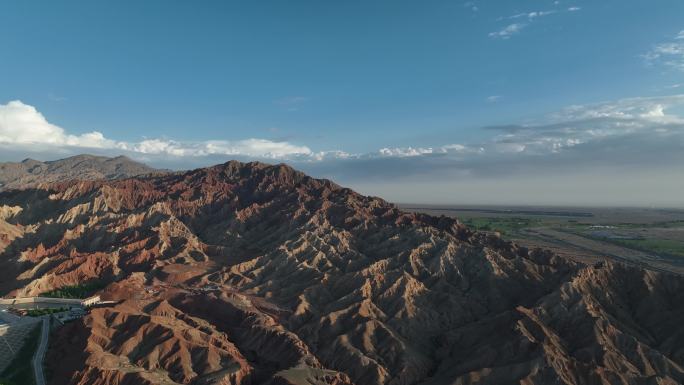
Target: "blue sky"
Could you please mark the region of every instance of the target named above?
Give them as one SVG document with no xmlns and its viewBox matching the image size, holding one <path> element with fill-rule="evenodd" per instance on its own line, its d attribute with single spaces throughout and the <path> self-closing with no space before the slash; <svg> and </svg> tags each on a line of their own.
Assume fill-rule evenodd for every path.
<svg viewBox="0 0 684 385">
<path fill-rule="evenodd" d="M 80 152 L 127 155 L 161 167 L 184 168 L 222 162 L 232 158 L 288 162 L 314 175 L 332 178 L 366 192 L 401 201 L 445 203 L 516 203 L 678 205 L 684 203 L 669 184 L 682 168 L 677 157 L 680 142 L 684 70 L 684 2 L 679 0 L 531 1 L 395 1 L 115 1 L 7 1 L 0 4 L 0 141 L 2 160 L 19 160 L 28 155 L 45 160 Z M 662 155 L 638 163 L 638 171 L 650 177 L 663 171 L 663 196 L 643 194 L 615 197 L 615 185 L 632 181 L 623 165 L 636 152 Z M 577 193 L 535 192 L 562 173 L 569 178 L 568 168 L 584 188 L 612 176 L 600 198 L 588 193 L 576 202 Z M 511 190 L 507 199 L 478 192 L 492 186 Z M 656 142 L 649 148 L 627 146 L 644 143 L 643 135 Z M 462 182 L 467 180 L 472 192 L 459 193 Z M 664 150 L 674 152 L 663 165 Z M 639 126 L 638 132 L 614 129 Z M 596 171 L 597 162 L 607 170 Z"/>
</svg>

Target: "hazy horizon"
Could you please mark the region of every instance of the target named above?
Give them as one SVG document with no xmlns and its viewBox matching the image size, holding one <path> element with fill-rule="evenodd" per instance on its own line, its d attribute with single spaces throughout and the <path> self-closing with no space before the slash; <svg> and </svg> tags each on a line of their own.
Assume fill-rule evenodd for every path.
<svg viewBox="0 0 684 385">
<path fill-rule="evenodd" d="M 615 208 L 673 209 L 684 210 L 684 206 L 678 205 L 676 202 L 670 205 L 666 204 L 641 204 L 638 200 L 628 201 L 620 201 L 616 200 L 604 201 L 599 200 L 592 196 L 595 191 L 587 191 L 588 196 L 583 200 L 577 200 L 577 190 L 569 192 L 575 194 L 575 199 L 562 199 L 563 195 L 553 195 L 557 199 L 515 200 L 516 193 L 524 193 L 528 190 L 518 183 L 518 189 L 522 189 L 522 191 L 509 190 L 505 200 L 497 199 L 491 195 L 500 190 L 494 186 L 505 186 L 510 187 L 508 179 L 496 178 L 498 179 L 481 181 L 484 185 L 471 182 L 464 186 L 471 192 L 477 192 L 481 193 L 480 200 L 473 200 L 466 198 L 459 198 L 451 201 L 429 200 L 421 201 L 411 200 L 410 195 L 392 193 L 390 187 L 381 185 L 379 190 L 377 184 L 370 185 L 341 183 L 335 179 L 331 179 L 336 182 L 366 195 L 376 196 L 403 206 L 446 207 L 499 207 L 504 208 L 527 207 L 545 208 L 552 207 L 563 209 L 582 208 Z M 36 156 L 30 156 L 19 159 L 11 159 L 5 161 L 18 163 L 27 159 L 32 159 L 45 162 L 59 160 L 64 158 L 46 158 L 40 154 L 33 154 Z M 168 169 L 172 171 L 179 171 L 190 170 L 197 167 L 177 167 Z M 633 184 L 640 184 L 644 183 L 644 178 L 635 178 Z M 418 187 L 434 187 L 434 182 L 428 185 L 422 184 L 414 184 Z M 287 163 L 289 162 L 277 162 L 264 160 L 266 164 Z M 221 163 L 214 163 L 200 166 L 205 167 L 212 166 Z M 310 174 L 311 176 L 319 178 L 326 178 L 320 175 Z M 97 156 L 96 154 L 83 153 L 77 155 L 92 155 Z M 463 191 L 456 190 L 452 192 L 457 195 Z M 112 157 L 127 155 L 122 154 L 118 155 L 112 153 Z M 672 182 L 678 185 L 682 182 L 677 180 Z M 642 194 L 653 193 L 649 191 L 641 191 Z M 398 188 L 403 186 L 396 184 L 392 188 Z M 565 203 L 572 200 L 577 203 Z M 389 191 L 389 193 L 378 193 L 378 191 L 384 192 Z M 558 188 L 558 184 L 552 187 Z"/>
</svg>

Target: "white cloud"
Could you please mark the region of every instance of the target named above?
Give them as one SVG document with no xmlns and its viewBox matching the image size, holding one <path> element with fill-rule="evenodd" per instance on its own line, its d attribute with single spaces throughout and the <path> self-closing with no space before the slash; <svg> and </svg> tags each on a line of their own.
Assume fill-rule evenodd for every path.
<svg viewBox="0 0 684 385">
<path fill-rule="evenodd" d="M 314 153 L 307 157 L 311 160 L 316 161 L 333 160 L 337 159 L 338 160 L 350 159 L 358 157 L 358 154 L 351 154 L 344 151 L 338 150 L 334 150 L 332 151 L 323 151 Z"/>
<path fill-rule="evenodd" d="M 681 71 L 684 71 L 684 30 L 682 30 L 670 41 L 668 41 L 654 45 L 649 51 L 642 56 L 648 65 L 661 65 Z"/>
<path fill-rule="evenodd" d="M 534 125 L 493 127 L 490 131 L 498 134 L 480 143 L 460 144 L 447 144 L 432 146 L 383 147 L 376 152 L 360 153 L 350 153 L 340 149 L 314 152 L 307 146 L 284 142 L 253 138 L 233 141 L 217 140 L 191 142 L 162 138 L 150 138 L 137 142 L 114 141 L 95 131 L 80 135 L 69 135 L 64 129 L 50 123 L 32 106 L 16 101 L 0 106 L 0 145 L 29 148 L 35 150 L 37 144 L 49 149 L 69 148 L 80 152 L 96 149 L 142 156 L 162 156 L 175 158 L 229 156 L 233 157 L 278 159 L 299 162 L 319 162 L 345 160 L 407 158 L 443 156 L 465 159 L 474 155 L 494 157 L 503 154 L 519 154 L 538 155 L 558 153 L 576 146 L 610 138 L 616 138 L 646 132 L 668 135 L 674 133 L 683 133 L 684 118 L 671 112 L 673 107 L 684 106 L 684 94 L 663 97 L 635 98 L 589 105 L 571 106 L 549 116 L 546 122 Z M 488 101 L 497 101 L 500 96 L 490 96 Z"/>
<path fill-rule="evenodd" d="M 684 162 L 684 117 L 681 113 L 684 102 L 684 95 L 634 98 L 589 105 L 571 106 L 538 122 L 525 125 L 512 125 L 484 128 L 491 135 L 480 142 L 458 144 L 448 151 L 447 146 L 385 148 L 381 152 L 348 157 L 344 160 L 301 163 L 297 166 L 314 175 L 323 175 L 371 194 L 405 202 L 486 203 L 526 203 L 636 205 L 651 205 L 681 207 L 684 203 L 682 169 Z M 604 187 L 595 189 L 596 182 Z"/>
<path fill-rule="evenodd" d="M 461 144 L 450 144 L 441 147 L 443 151 L 448 152 L 459 152 L 466 151 L 467 147 Z"/>
<path fill-rule="evenodd" d="M 269 158 L 288 162 L 315 176 L 325 176 L 353 186 L 364 184 L 377 186 L 385 181 L 403 185 L 407 190 L 426 182 L 433 186 L 450 180 L 452 184 L 441 193 L 432 186 L 429 190 L 447 199 L 453 199 L 460 186 L 474 186 L 482 180 L 516 179 L 521 181 L 518 187 L 529 193 L 528 199 L 540 198 L 539 189 L 547 186 L 546 179 L 561 177 L 572 187 L 572 180 L 583 183 L 581 178 L 572 176 L 590 172 L 597 176 L 609 175 L 615 183 L 632 180 L 635 173 L 659 175 L 661 185 L 681 177 L 681 166 L 684 162 L 684 94 L 670 96 L 633 98 L 588 105 L 570 106 L 535 123 L 484 128 L 483 138 L 469 143 L 447 141 L 430 145 L 416 144 L 400 147 L 383 147 L 376 151 L 352 153 L 339 149 L 315 152 L 306 146 L 263 139 L 221 140 L 190 142 L 161 138 L 150 138 L 135 142 L 113 140 L 98 132 L 74 135 L 48 121 L 33 107 L 17 101 L 0 106 L 0 153 L 6 157 L 12 152 L 17 157 L 35 153 L 67 155 L 98 149 L 97 153 L 107 155 L 125 154 L 161 167 L 184 168 L 204 166 L 232 158 L 245 160 Z M 680 190 L 668 192 L 654 183 L 662 195 L 659 201 L 683 202 Z M 626 197 L 631 193 L 615 189 L 610 191 L 617 197 Z M 392 198 L 392 191 L 369 191 Z M 413 193 L 418 197 L 424 197 L 422 190 Z M 606 200 L 614 198 L 606 195 L 599 198 Z M 471 197 L 482 198 L 476 194 Z"/>
<path fill-rule="evenodd" d="M 502 17 L 498 19 L 499 21 L 506 20 L 527 19 L 525 23 L 521 22 L 510 24 L 497 31 L 489 33 L 489 37 L 506 40 L 516 34 L 520 33 L 522 29 L 526 27 L 537 19 L 562 12 L 562 10 L 547 10 L 545 11 L 534 11 L 518 13 L 507 17 Z M 565 11 L 570 12 L 575 12 L 580 10 L 580 7 L 570 7 Z M 558 5 L 557 1 L 554 5 Z"/>
<path fill-rule="evenodd" d="M 533 12 L 522 13 L 511 16 L 510 19 L 523 18 L 525 17 L 531 20 L 537 18 L 549 15 L 556 13 L 556 11 L 531 11 Z"/>
<path fill-rule="evenodd" d="M 115 143 L 104 138 L 102 134 L 98 132 L 91 132 L 79 136 L 66 134 L 62 128 L 49 123 L 42 114 L 33 107 L 16 100 L 8 103 L 4 105 L 0 104 L 0 143 L 13 144 L 42 144 L 72 146 L 78 146 L 98 148 L 113 146 Z"/>
<path fill-rule="evenodd" d="M 515 125 L 492 127 L 486 129 L 497 134 L 481 143 L 443 145 L 435 147 L 410 146 L 406 147 L 382 148 L 377 153 L 357 154 L 344 153 L 344 159 L 370 160 L 374 159 L 447 157 L 447 159 L 470 162 L 477 162 L 497 159 L 502 156 L 548 156 L 571 150 L 582 145 L 593 146 L 597 143 L 608 141 L 619 141 L 630 137 L 650 135 L 651 139 L 676 137 L 684 141 L 684 118 L 668 111 L 676 107 L 684 106 L 684 94 L 663 97 L 633 98 L 590 105 L 571 106 L 551 115 L 543 123 L 528 125 Z M 336 159 L 336 155 L 331 153 L 326 157 L 320 157 L 316 160 L 327 160 Z M 634 141 L 632 150 L 636 152 L 641 151 L 639 143 Z M 509 161 L 514 164 L 518 161 L 512 157 Z M 477 168 L 475 164 L 470 165 Z"/>
<path fill-rule="evenodd" d="M 552 118 L 558 121 L 568 121 L 589 119 L 604 118 L 614 119 L 615 122 L 622 122 L 624 127 L 625 121 L 635 121 L 642 120 L 662 124 L 679 124 L 684 123 L 684 120 L 678 115 L 665 113 L 670 107 L 684 105 L 684 95 L 670 95 L 672 96 L 656 97 L 628 98 L 615 102 L 608 102 L 591 105 L 575 106 L 571 106 L 564 109 L 560 113 L 553 114 Z"/>
<path fill-rule="evenodd" d="M 493 96 L 488 96 L 486 99 L 486 101 L 490 103 L 494 103 L 500 100 L 501 100 L 502 96 L 500 95 L 491 95 Z"/>
<path fill-rule="evenodd" d="M 357 158 L 372 159 L 377 157 L 388 158 L 400 158 L 424 156 L 435 155 L 441 155 L 472 154 L 485 151 L 484 149 L 460 144 L 448 144 L 437 147 L 429 147 L 425 148 L 421 147 L 406 147 L 384 148 L 380 149 L 377 154 L 364 154 L 347 156 Z"/>
<path fill-rule="evenodd" d="M 291 156 L 311 155 L 311 151 L 308 147 L 296 145 L 286 142 L 274 141 L 253 138 L 235 141 L 216 140 L 200 142 L 182 142 L 165 139 L 146 139 L 139 142 L 118 141 L 106 138 L 102 133 L 95 131 L 79 135 L 67 134 L 63 128 L 50 123 L 46 119 L 35 107 L 25 104 L 20 101 L 12 101 L 4 105 L 0 104 L 0 145 L 30 148 L 34 150 L 39 146 L 54 149 L 60 148 L 89 149 L 96 149 L 131 152 L 135 154 L 166 155 L 179 157 L 190 156 L 226 155 L 276 159 Z"/>
<path fill-rule="evenodd" d="M 464 3 L 463 4 L 464 7 L 469 9 L 474 12 L 480 11 L 479 10 L 479 8 L 474 1 L 469 1 Z"/>
<path fill-rule="evenodd" d="M 524 23 L 514 23 L 509 25 L 498 31 L 493 32 L 489 33 L 489 37 L 494 38 L 503 39 L 505 40 L 516 34 L 521 33 L 519 32 L 528 25 Z"/>
<path fill-rule="evenodd" d="M 624 138 L 648 136 L 652 139 L 678 138 L 673 143 L 684 139 L 684 118 L 668 111 L 676 107 L 684 106 L 684 95 L 644 98 L 633 98 L 591 105 L 571 106 L 549 116 L 545 122 L 531 125 L 518 125 L 494 127 L 488 129 L 500 133 L 479 145 L 488 155 L 494 157 L 504 154 L 514 154 L 538 156 L 556 154 L 582 145 L 593 146 L 601 142 L 627 140 Z M 631 144 L 635 152 L 643 151 L 637 141 Z M 511 160 L 512 164 L 516 162 L 515 158 Z"/>
<path fill-rule="evenodd" d="M 418 148 L 408 147 L 406 148 L 383 148 L 379 150 L 379 155 L 387 157 L 408 157 L 419 156 L 433 153 L 433 148 Z"/>
<path fill-rule="evenodd" d="M 534 19 L 554 14 L 559 11 L 553 10 L 549 10 L 547 11 L 534 11 L 518 13 L 507 17 L 502 17 L 498 18 L 499 21 L 504 20 L 511 20 L 515 19 L 526 18 L 530 21 Z"/>
<path fill-rule="evenodd" d="M 340 149 L 314 152 L 307 146 L 255 138 L 231 141 L 217 140 L 186 142 L 162 138 L 151 138 L 136 142 L 119 141 L 107 138 L 101 133 L 95 131 L 80 135 L 69 135 L 64 129 L 50 123 L 32 106 L 16 101 L 0 106 L 0 144 L 31 148 L 41 145 L 51 148 L 72 148 L 78 151 L 98 149 L 144 155 L 159 155 L 175 157 L 197 157 L 224 156 L 277 159 L 312 162 L 352 159 L 401 158 L 440 156 L 456 156 L 460 158 L 476 154 L 548 154 L 595 141 L 646 132 L 662 134 L 683 133 L 684 118 L 670 111 L 675 107 L 684 106 L 684 94 L 659 97 L 625 99 L 617 101 L 586 105 L 570 106 L 548 117 L 548 121 L 534 125 L 493 127 L 488 130 L 499 134 L 483 142 L 467 144 L 448 144 L 432 146 L 383 147 L 376 152 L 360 153 L 350 153 Z M 491 96 L 487 100 L 496 101 L 500 96 Z"/>
<path fill-rule="evenodd" d="M 121 148 L 143 154 L 157 155 L 162 154 L 180 157 L 189 156 L 197 157 L 215 155 L 224 155 L 241 156 L 259 158 L 268 158 L 275 159 L 301 155 L 311 155 L 312 153 L 308 147 L 295 145 L 285 142 L 278 142 L 262 139 L 249 139 L 234 141 L 215 140 L 200 142 L 180 142 L 172 140 L 154 139 L 150 139 L 135 143 L 126 143 Z"/>
<path fill-rule="evenodd" d="M 285 142 L 278 142 L 262 139 L 248 139 L 231 142 L 227 141 L 212 141 L 205 143 L 206 154 L 237 155 L 242 155 L 254 157 L 280 158 L 284 158 L 288 156 L 299 155 L 311 155 L 312 151 L 308 147 L 295 145 Z"/>
</svg>

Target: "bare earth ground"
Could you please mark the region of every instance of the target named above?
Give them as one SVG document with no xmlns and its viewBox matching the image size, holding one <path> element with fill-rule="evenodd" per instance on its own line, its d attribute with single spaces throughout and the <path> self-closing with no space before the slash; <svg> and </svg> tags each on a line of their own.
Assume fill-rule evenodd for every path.
<svg viewBox="0 0 684 385">
<path fill-rule="evenodd" d="M 537 247 L 551 250 L 557 254 L 583 262 L 595 262 L 607 259 L 613 259 L 662 271 L 684 273 L 684 209 L 616 208 L 548 207 L 456 206 L 436 206 L 413 204 L 404 204 L 400 208 L 410 211 L 456 217 L 465 223 L 485 231 L 500 232 L 505 239 L 512 240 L 529 248 Z"/>
</svg>

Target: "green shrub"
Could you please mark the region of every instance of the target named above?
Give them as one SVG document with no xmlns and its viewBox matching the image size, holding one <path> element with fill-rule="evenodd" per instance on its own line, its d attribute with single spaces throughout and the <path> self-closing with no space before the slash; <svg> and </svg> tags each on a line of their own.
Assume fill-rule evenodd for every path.
<svg viewBox="0 0 684 385">
<path fill-rule="evenodd" d="M 27 316 L 34 317 L 39 317 L 45 315 L 62 312 L 69 310 L 65 308 L 44 308 L 42 309 L 32 309 L 27 311 Z"/>
<path fill-rule="evenodd" d="M 77 299 L 87 298 L 96 292 L 106 287 L 106 283 L 99 281 L 93 281 L 71 286 L 67 286 L 40 294 L 39 296 L 56 298 Z"/>
</svg>

